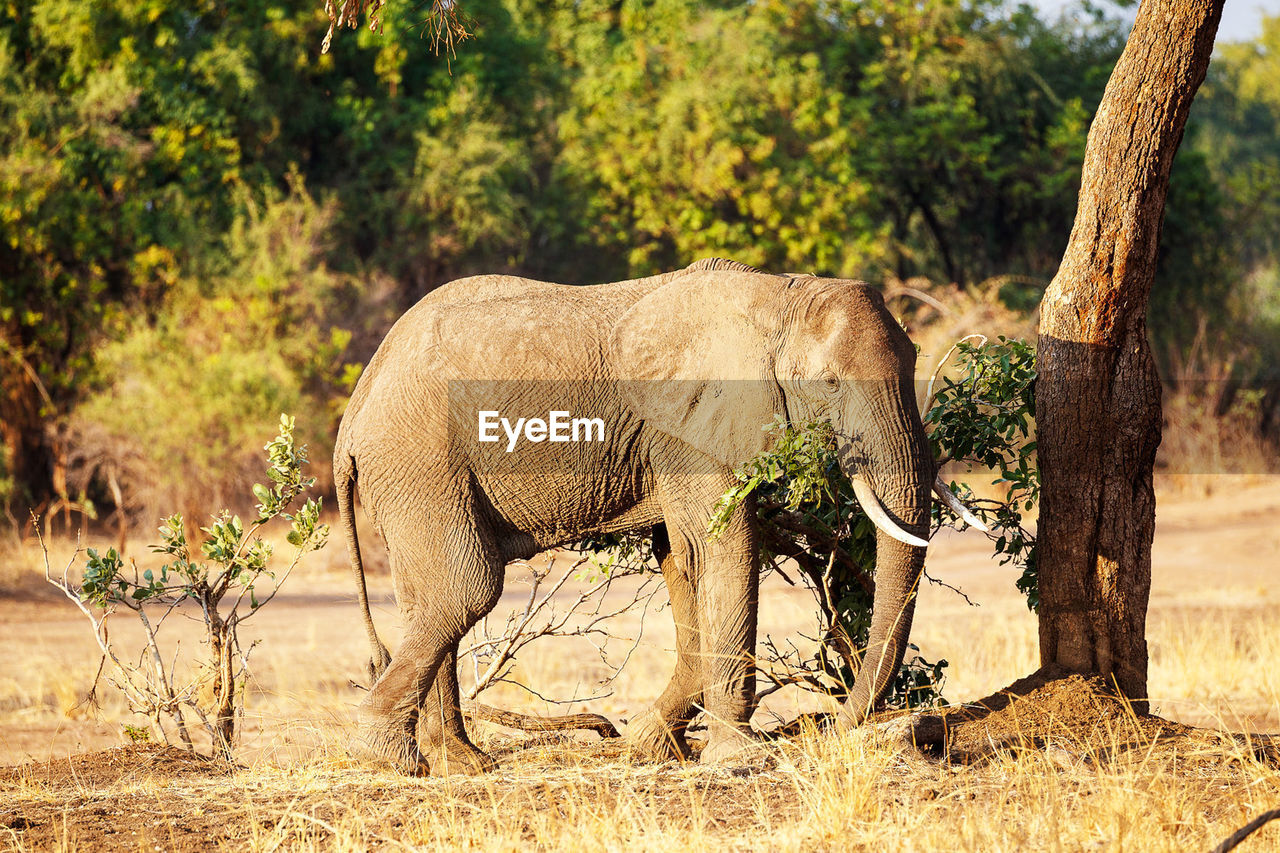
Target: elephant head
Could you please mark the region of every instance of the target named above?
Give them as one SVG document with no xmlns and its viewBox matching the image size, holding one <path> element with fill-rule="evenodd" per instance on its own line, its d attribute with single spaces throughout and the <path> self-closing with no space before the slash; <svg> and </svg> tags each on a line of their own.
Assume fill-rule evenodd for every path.
<svg viewBox="0 0 1280 853">
<path fill-rule="evenodd" d="M 842 715 L 842 723 L 858 725 L 885 694 L 903 659 L 929 532 L 930 491 L 936 474 L 914 393 L 915 348 L 874 289 L 857 282 L 739 272 L 694 273 L 663 285 L 636 302 L 615 324 L 607 346 L 615 375 L 624 378 L 623 395 L 635 413 L 660 431 L 690 444 L 720 462 L 734 467 L 769 445 L 770 435 L 762 428 L 780 414 L 793 422 L 824 419 L 834 428 L 841 467 L 853 482 L 860 502 L 878 528 L 875 599 L 867 653 Z"/>
</svg>

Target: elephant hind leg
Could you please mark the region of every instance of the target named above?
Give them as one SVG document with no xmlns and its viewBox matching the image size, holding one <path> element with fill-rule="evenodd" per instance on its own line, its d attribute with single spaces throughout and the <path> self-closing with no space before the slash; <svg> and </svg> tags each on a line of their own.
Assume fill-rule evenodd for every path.
<svg viewBox="0 0 1280 853">
<path fill-rule="evenodd" d="M 702 700 L 700 644 L 696 603 L 696 588 L 689 570 L 687 549 L 682 547 L 672 550 L 665 528 L 659 527 L 655 533 L 655 549 L 668 590 L 675 627 L 677 657 L 673 674 L 667 686 L 655 704 L 633 722 L 628 733 L 631 755 L 645 761 L 686 760 L 691 756 L 684 732 Z"/>
<path fill-rule="evenodd" d="M 457 673 L 457 660 L 458 644 L 454 643 L 448 650 L 420 711 L 417 733 L 419 748 L 432 774 L 439 776 L 458 774 L 473 775 L 489 771 L 495 767 L 493 760 L 471 742 L 466 732 L 460 706 L 460 694 Z"/>
<path fill-rule="evenodd" d="M 496 604 L 502 589 L 503 565 L 494 548 L 485 547 L 479 531 L 472 525 L 422 525 L 421 519 L 415 527 L 398 519 L 385 525 L 399 602 L 408 619 L 406 635 L 387 668 L 359 709 L 363 747 L 408 773 L 476 773 L 492 768 L 492 761 L 469 741 L 462 725 L 456 674 L 457 647 L 464 634 Z"/>
</svg>

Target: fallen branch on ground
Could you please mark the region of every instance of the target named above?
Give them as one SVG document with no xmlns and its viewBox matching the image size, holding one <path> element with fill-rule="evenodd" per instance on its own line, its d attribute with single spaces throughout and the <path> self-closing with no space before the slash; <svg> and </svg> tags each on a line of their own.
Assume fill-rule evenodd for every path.
<svg viewBox="0 0 1280 853">
<path fill-rule="evenodd" d="M 1240 844 L 1250 835 L 1272 820 L 1280 819 L 1280 809 L 1275 809 L 1264 813 L 1238 830 L 1211 851 L 1211 853 L 1226 853 Z"/>
<path fill-rule="evenodd" d="M 522 714 L 496 708 L 478 703 L 469 703 L 463 707 L 463 715 L 511 728 L 539 732 L 573 730 L 587 730 L 595 732 L 605 739 L 621 737 L 619 732 L 611 721 L 601 715 L 589 713 L 572 714 L 553 717 L 544 717 Z"/>
</svg>

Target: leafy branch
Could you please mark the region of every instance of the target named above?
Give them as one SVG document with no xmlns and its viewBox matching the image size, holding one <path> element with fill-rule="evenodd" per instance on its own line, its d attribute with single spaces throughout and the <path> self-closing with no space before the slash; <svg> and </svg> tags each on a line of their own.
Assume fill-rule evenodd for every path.
<svg viewBox="0 0 1280 853">
<path fill-rule="evenodd" d="M 965 485 L 954 482 L 949 486 L 991 529 L 991 537 L 1002 566 L 1011 563 L 1022 570 L 1016 586 L 1026 595 L 1032 611 L 1039 607 L 1036 538 L 1025 526 L 1023 513 L 1031 511 L 1038 501 L 1041 484 L 1034 437 L 1035 398 L 1035 353 L 1029 342 L 1001 337 L 993 342 L 970 343 L 963 339 L 954 349 L 958 354 L 959 375 L 945 378 L 923 417 L 935 457 L 984 468 L 996 474 L 992 484 L 1004 492 L 998 499 L 977 498 Z M 957 525 L 958 519 L 945 507 L 935 505 L 935 524 Z"/>
</svg>

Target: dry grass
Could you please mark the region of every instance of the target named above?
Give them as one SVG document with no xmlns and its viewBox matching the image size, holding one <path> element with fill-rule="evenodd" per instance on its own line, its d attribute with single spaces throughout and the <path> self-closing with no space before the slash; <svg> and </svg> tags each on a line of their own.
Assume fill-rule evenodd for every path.
<svg viewBox="0 0 1280 853">
<path fill-rule="evenodd" d="M 869 728 L 844 735 L 814 734 L 770 748 L 771 766 L 744 768 L 631 764 L 617 745 L 594 737 L 532 737 L 478 724 L 477 737 L 500 761 L 499 771 L 478 779 L 409 779 L 357 766 L 345 752 L 366 649 L 339 548 L 321 553 L 259 620 L 241 768 L 230 774 L 141 751 L 108 762 L 93 751 L 119 742 L 120 703 L 106 693 L 99 721 L 85 710 L 71 711 L 97 665 L 77 612 L 53 598 L 0 597 L 0 763 L 45 760 L 45 770 L 0 774 L 0 837 L 17 848 L 117 848 L 338 849 L 394 848 L 612 850 L 625 849 L 1206 850 L 1259 812 L 1280 805 L 1280 772 L 1234 740 L 1208 741 L 1176 751 L 1152 746 L 1103 762 L 1061 750 L 1013 752 L 976 765 L 954 766 L 927 759 Z M 1280 490 L 1273 479 L 1242 492 L 1227 488 L 1194 503 L 1163 503 L 1156 541 L 1150 626 L 1152 703 L 1167 718 L 1236 730 L 1280 731 L 1280 635 L 1276 527 Z M 931 547 L 929 570 L 982 603 L 976 608 L 938 586 L 924 590 L 913 636 L 926 656 L 950 659 L 948 697 L 971 700 L 1009 683 L 1037 666 L 1035 621 L 1013 589 L 1013 570 L 993 565 L 978 537 L 954 535 Z M 590 709 L 624 722 L 657 695 L 669 672 L 673 639 L 669 612 L 651 613 L 643 643 L 611 695 L 571 708 L 553 708 L 511 686 L 485 696 L 493 704 L 538 713 Z M 521 658 L 519 676 L 545 694 L 561 696 L 598 690 L 603 671 L 589 648 L 550 644 Z M 761 600 L 763 630 L 793 637 L 810 614 L 804 594 L 770 581 Z M 375 584 L 378 623 L 394 639 L 398 622 L 383 575 Z M 1272 823 L 1241 850 L 1280 847 L 1280 825 Z M 770 709 L 783 718 L 814 703 L 783 695 Z"/>
<path fill-rule="evenodd" d="M 1164 402 L 1164 425 L 1156 472 L 1157 482 L 1165 495 L 1187 500 L 1210 497 L 1217 493 L 1274 481 L 1280 470 L 1280 443 L 1275 437 L 1266 438 L 1258 434 L 1259 417 L 1256 403 L 1241 402 L 1223 417 L 1213 417 L 1210 402 L 1204 395 L 1185 392 L 1169 394 Z"/>
<path fill-rule="evenodd" d="M 260 762 L 232 774 L 170 775 L 147 771 L 146 754 L 129 756 L 137 771 L 110 781 L 18 779 L 4 785 L 7 795 L 2 819 L 29 828 L 10 837 L 18 846 L 123 847 L 362 850 L 370 847 L 485 850 L 890 849 L 917 850 L 1101 849 L 1202 850 L 1280 799 L 1280 774 L 1231 742 L 1196 755 L 1139 754 L 1114 762 L 1092 763 L 1034 751 L 1002 756 L 979 766 L 953 766 L 929 761 L 866 730 L 842 736 L 817 735 L 775 748 L 772 768 L 753 771 L 686 765 L 635 766 L 599 747 L 535 739 L 488 738 L 487 745 L 506 760 L 502 771 L 480 779 L 410 779 L 354 766 L 339 753 L 319 753 L 287 765 Z M 1274 826 L 1257 835 L 1258 850 L 1280 839 Z"/>
</svg>

